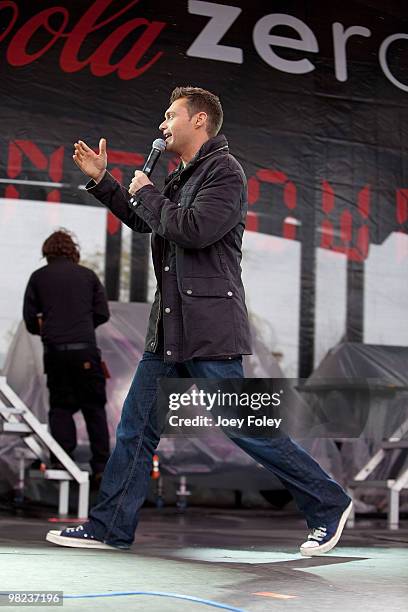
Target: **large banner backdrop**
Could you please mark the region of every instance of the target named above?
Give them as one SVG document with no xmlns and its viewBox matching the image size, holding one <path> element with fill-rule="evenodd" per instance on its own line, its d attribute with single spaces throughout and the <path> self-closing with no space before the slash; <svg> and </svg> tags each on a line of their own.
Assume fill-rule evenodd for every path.
<svg viewBox="0 0 408 612">
<path fill-rule="evenodd" d="M 363 338 L 364 263 L 372 245 L 381 245 L 392 232 L 408 233 L 408 13 L 405 0 L 358 0 L 341 2 L 302 1 L 226 0 L 214 2 L 195 0 L 44 0 L 38 1 L 0 0 L 1 95 L 0 100 L 1 131 L 0 135 L 1 197 L 96 205 L 80 186 L 86 181 L 72 162 L 72 143 L 81 138 L 95 148 L 101 136 L 107 138 L 110 171 L 127 185 L 135 169 L 141 167 L 167 107 L 171 90 L 177 85 L 198 85 L 219 94 L 225 111 L 224 133 L 248 176 L 250 210 L 246 229 L 300 242 L 301 246 L 301 294 L 292 316 L 300 318 L 299 374 L 307 377 L 313 366 L 313 353 L 316 251 L 318 247 L 347 256 L 347 315 L 345 339 L 358 341 Z M 109 216 L 107 229 L 112 257 L 120 241 L 120 224 Z M 159 184 L 177 160 L 167 156 L 162 158 L 153 178 Z M 408 255 L 395 252 L 395 265 L 407 265 Z"/>
</svg>

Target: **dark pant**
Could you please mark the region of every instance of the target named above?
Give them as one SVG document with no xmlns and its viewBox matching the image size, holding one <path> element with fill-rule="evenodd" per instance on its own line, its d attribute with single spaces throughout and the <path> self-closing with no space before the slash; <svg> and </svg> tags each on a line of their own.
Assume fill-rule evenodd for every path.
<svg viewBox="0 0 408 612">
<path fill-rule="evenodd" d="M 148 489 L 153 454 L 159 442 L 161 431 L 155 408 L 157 393 L 157 379 L 162 377 L 229 378 L 243 378 L 242 359 L 215 361 L 189 361 L 182 364 L 165 363 L 159 355 L 146 352 L 138 366 L 135 376 L 124 404 L 121 420 L 117 428 L 116 446 L 106 466 L 99 493 L 97 504 L 90 512 L 90 526 L 98 539 L 117 547 L 128 548 L 133 541 L 138 521 L 139 510 L 144 502 Z M 299 508 L 303 512 L 309 527 L 324 526 L 329 521 L 339 517 L 349 502 L 349 498 L 340 485 L 327 475 L 312 457 L 287 436 L 275 439 L 234 437 L 226 431 L 233 441 L 258 462 L 274 473 L 291 492 Z"/>
<path fill-rule="evenodd" d="M 106 399 L 105 378 L 101 363 L 100 355 L 96 346 L 91 345 L 87 348 L 72 350 L 58 350 L 52 347 L 46 347 L 44 354 L 44 365 L 49 393 L 49 401 L 50 405 L 49 420 L 51 434 L 68 454 L 71 456 L 77 444 L 76 428 L 73 416 L 78 410 L 82 411 L 88 432 L 92 456 L 90 461 L 93 473 L 99 473 L 103 471 L 109 456 L 109 436 L 105 408 Z"/>
</svg>

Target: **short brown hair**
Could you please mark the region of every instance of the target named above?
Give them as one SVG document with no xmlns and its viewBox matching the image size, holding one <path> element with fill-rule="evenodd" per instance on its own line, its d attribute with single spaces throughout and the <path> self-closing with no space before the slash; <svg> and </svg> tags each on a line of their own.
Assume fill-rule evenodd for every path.
<svg viewBox="0 0 408 612">
<path fill-rule="evenodd" d="M 62 228 L 50 235 L 45 241 L 42 246 L 42 255 L 46 258 L 48 263 L 54 259 L 61 257 L 65 257 L 75 263 L 78 263 L 80 259 L 80 253 L 79 246 L 74 239 L 74 236 L 68 231 Z"/>
<path fill-rule="evenodd" d="M 198 87 L 187 86 L 183 87 L 177 87 L 171 92 L 170 105 L 177 99 L 184 98 L 187 100 L 187 106 L 190 118 L 195 114 L 199 112 L 206 112 L 208 117 L 207 126 L 207 132 L 210 137 L 217 135 L 221 128 L 223 121 L 223 112 L 219 97 L 208 91 Z"/>
</svg>

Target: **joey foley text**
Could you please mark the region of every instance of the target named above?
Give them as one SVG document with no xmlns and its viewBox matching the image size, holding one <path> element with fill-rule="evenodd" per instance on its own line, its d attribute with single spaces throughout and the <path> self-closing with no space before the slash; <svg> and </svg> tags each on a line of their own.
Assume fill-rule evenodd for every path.
<svg viewBox="0 0 408 612">
<path fill-rule="evenodd" d="M 207 392 L 202 389 L 192 389 L 188 392 L 180 393 L 171 393 L 168 397 L 169 401 L 168 406 L 170 410 L 177 411 L 181 408 L 196 407 L 200 406 L 211 412 L 215 408 L 222 413 L 214 417 L 210 416 L 196 415 L 190 418 L 172 414 L 168 421 L 170 426 L 181 427 L 235 427 L 240 429 L 244 426 L 263 427 L 278 429 L 282 422 L 282 418 L 272 418 L 265 415 L 247 414 L 243 417 L 236 417 L 237 412 L 243 413 L 241 409 L 247 408 L 255 412 L 263 408 L 279 407 L 281 403 L 281 395 L 283 391 L 272 393 L 234 393 L 217 391 L 213 392 Z M 232 409 L 235 416 L 226 416 L 228 407 Z"/>
</svg>

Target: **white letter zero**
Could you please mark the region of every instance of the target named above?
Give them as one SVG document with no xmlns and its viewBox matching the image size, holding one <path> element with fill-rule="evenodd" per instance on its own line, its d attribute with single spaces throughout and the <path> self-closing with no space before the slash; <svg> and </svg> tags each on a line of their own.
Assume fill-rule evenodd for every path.
<svg viewBox="0 0 408 612">
<path fill-rule="evenodd" d="M 253 39 L 255 48 L 264 61 L 273 67 L 284 72 L 296 74 L 303 74 L 311 71 L 315 68 L 309 60 L 304 58 L 299 60 L 286 60 L 278 56 L 271 48 L 271 46 L 277 46 L 317 53 L 319 49 L 317 41 L 311 29 L 302 21 L 292 16 L 283 14 L 271 14 L 265 16 L 258 21 L 253 32 Z M 274 27 L 280 25 L 284 25 L 296 30 L 301 39 L 295 39 L 274 35 L 270 35 L 270 30 Z"/>
<path fill-rule="evenodd" d="M 187 55 L 235 63 L 243 63 L 243 54 L 242 49 L 230 46 L 220 45 L 218 43 L 225 34 L 242 11 L 240 8 L 231 6 L 217 4 L 210 2 L 206 2 L 199 0 L 189 0 L 188 7 L 189 13 L 207 16 L 212 18 L 205 27 L 192 44 L 187 51 Z"/>
<path fill-rule="evenodd" d="M 388 67 L 386 56 L 387 51 L 390 44 L 396 40 L 403 39 L 408 39 L 408 34 L 401 33 L 397 33 L 386 38 L 382 43 L 379 50 L 379 61 L 382 69 L 385 75 L 395 86 L 404 91 L 408 92 L 408 85 L 403 84 L 394 77 L 390 71 Z"/>
</svg>

